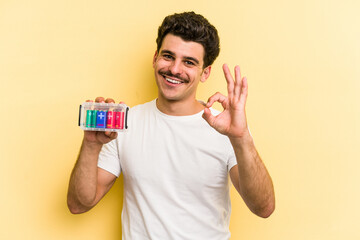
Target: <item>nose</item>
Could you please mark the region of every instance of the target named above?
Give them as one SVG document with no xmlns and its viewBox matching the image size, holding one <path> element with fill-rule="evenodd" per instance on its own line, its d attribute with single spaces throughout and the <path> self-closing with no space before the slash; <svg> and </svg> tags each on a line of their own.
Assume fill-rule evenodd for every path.
<svg viewBox="0 0 360 240">
<path fill-rule="evenodd" d="M 172 61 L 171 65 L 169 67 L 170 72 L 174 75 L 179 75 L 183 72 L 182 71 L 181 61 L 174 60 L 176 61 Z"/>
</svg>

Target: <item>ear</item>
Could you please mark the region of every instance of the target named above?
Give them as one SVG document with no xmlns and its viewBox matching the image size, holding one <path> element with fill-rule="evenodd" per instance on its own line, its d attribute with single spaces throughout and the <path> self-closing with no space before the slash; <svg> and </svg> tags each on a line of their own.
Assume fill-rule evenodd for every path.
<svg viewBox="0 0 360 240">
<path fill-rule="evenodd" d="M 158 53 L 156 49 L 153 59 L 153 68 L 155 68 L 155 63 L 157 59 L 158 55 Z"/>
<path fill-rule="evenodd" d="M 208 66 L 204 69 L 200 80 L 201 82 L 205 82 L 208 78 L 210 75 L 211 69 L 211 65 Z"/>
</svg>

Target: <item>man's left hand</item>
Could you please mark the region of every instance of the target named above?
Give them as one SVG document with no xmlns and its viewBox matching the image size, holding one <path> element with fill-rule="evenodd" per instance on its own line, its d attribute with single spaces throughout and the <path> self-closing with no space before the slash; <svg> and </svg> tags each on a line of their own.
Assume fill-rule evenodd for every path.
<svg viewBox="0 0 360 240">
<path fill-rule="evenodd" d="M 235 81 L 228 67 L 225 63 L 223 67 L 224 74 L 227 82 L 227 86 L 228 96 L 224 96 L 224 95 L 218 92 L 209 98 L 204 111 L 203 118 L 215 129 L 222 134 L 226 135 L 230 138 L 241 138 L 248 134 L 248 130 L 245 109 L 248 91 L 248 86 L 246 77 L 241 78 L 240 67 L 235 65 Z M 213 105 L 214 102 L 219 102 L 224 109 L 219 115 L 213 116 L 209 108 Z"/>
</svg>

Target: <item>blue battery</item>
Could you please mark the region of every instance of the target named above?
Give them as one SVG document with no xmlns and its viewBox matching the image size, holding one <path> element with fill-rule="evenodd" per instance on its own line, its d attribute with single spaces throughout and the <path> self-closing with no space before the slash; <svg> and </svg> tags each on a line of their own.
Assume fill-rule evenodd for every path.
<svg viewBox="0 0 360 240">
<path fill-rule="evenodd" d="M 106 115 L 107 111 L 98 111 L 96 117 L 96 127 L 99 128 L 106 128 L 106 119 L 107 119 Z"/>
</svg>

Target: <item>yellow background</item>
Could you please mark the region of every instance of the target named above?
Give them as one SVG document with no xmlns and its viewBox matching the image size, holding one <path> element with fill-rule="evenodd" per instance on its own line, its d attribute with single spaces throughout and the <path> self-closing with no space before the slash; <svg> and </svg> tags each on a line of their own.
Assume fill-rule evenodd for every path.
<svg viewBox="0 0 360 240">
<path fill-rule="evenodd" d="M 97 96 L 114 97 L 116 101 L 124 100 L 130 107 L 153 99 L 157 95 L 151 62 L 154 51 L 157 28 L 166 15 L 189 10 L 204 14 L 218 29 L 221 39 L 221 52 L 213 67 L 212 76 L 199 89 L 198 98 L 204 100 L 217 91 L 225 92 L 226 86 L 220 65 L 225 62 L 232 66 L 239 64 L 249 83 L 249 95 L 247 109 L 248 121 L 258 149 L 272 176 L 275 185 L 277 204 L 274 214 L 267 220 L 252 215 L 232 188 L 233 209 L 230 228 L 233 239 L 302 239 L 360 239 L 359 225 L 360 201 L 359 125 L 360 121 L 359 95 L 360 85 L 360 2 L 356 0 L 246 1 L 165 1 L 161 0 L 115 1 L 50 1 L 46 0 L 18 1 L 0 0 L 0 101 L 1 105 L 0 170 L 0 239 L 47 239 L 121 239 L 120 215 L 122 190 L 121 179 L 99 205 L 87 214 L 71 216 L 66 206 L 66 195 L 69 176 L 77 156 L 83 133 L 77 125 L 78 105 Z"/>
</svg>

